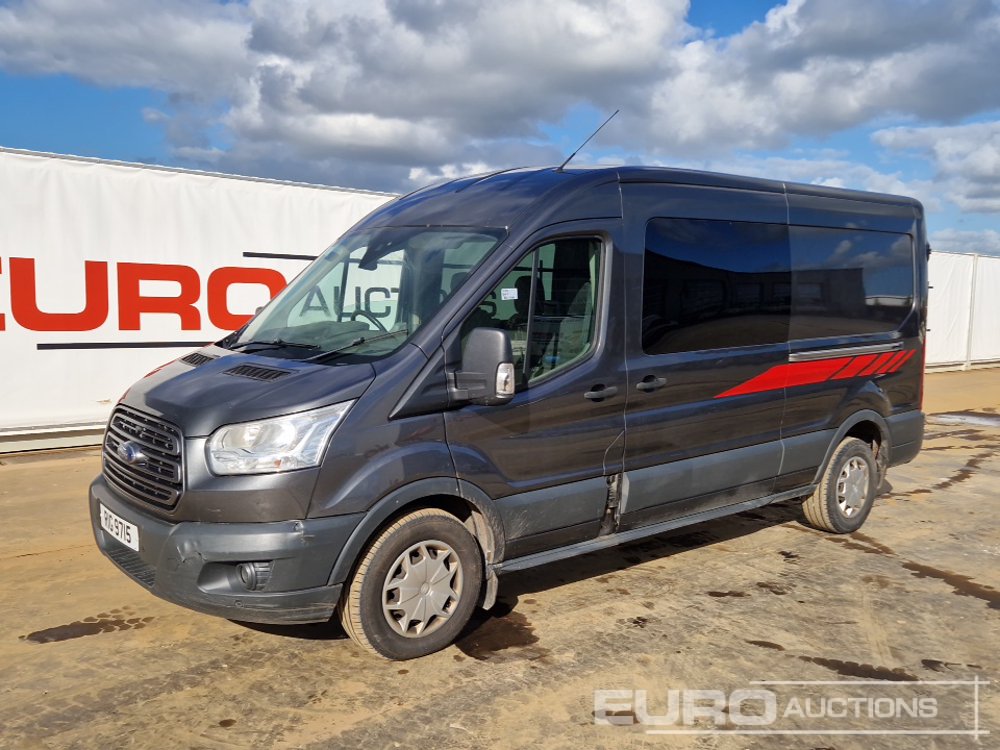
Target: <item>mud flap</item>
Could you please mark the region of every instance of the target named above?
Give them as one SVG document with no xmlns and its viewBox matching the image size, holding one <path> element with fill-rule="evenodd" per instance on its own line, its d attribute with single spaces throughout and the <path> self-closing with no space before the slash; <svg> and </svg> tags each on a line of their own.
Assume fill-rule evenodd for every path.
<svg viewBox="0 0 1000 750">
<path fill-rule="evenodd" d="M 485 610 L 490 610 L 494 605 L 496 601 L 498 590 L 498 577 L 493 566 L 487 565 L 485 575 L 485 584 L 482 591 L 479 606 Z"/>
</svg>

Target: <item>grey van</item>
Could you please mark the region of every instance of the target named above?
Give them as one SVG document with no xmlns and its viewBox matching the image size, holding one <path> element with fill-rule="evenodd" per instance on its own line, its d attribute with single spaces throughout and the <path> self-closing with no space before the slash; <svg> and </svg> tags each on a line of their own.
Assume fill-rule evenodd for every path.
<svg viewBox="0 0 1000 750">
<path fill-rule="evenodd" d="M 928 248 L 921 204 L 908 198 L 673 169 L 519 169 L 457 180 L 409 194 L 373 212 L 337 241 L 239 331 L 167 365 L 134 384 L 113 411 L 106 430 L 102 471 L 89 490 L 92 524 L 98 546 L 121 570 L 156 595 L 202 612 L 242 621 L 273 623 L 340 621 L 355 642 L 386 657 L 405 660 L 444 648 L 460 633 L 475 608 L 494 605 L 500 575 L 783 500 L 801 499 L 807 523 L 834 533 L 854 532 L 865 521 L 888 467 L 912 460 L 921 447 Z"/>
</svg>

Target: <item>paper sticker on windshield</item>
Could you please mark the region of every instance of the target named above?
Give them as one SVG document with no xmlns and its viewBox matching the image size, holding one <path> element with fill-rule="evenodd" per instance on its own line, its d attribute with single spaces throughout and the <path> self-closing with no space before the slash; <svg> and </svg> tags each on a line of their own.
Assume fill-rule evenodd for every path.
<svg viewBox="0 0 1000 750">
<path fill-rule="evenodd" d="M 506 301 L 511 300 L 518 300 L 518 290 L 515 288 L 501 288 L 501 299 Z"/>
</svg>

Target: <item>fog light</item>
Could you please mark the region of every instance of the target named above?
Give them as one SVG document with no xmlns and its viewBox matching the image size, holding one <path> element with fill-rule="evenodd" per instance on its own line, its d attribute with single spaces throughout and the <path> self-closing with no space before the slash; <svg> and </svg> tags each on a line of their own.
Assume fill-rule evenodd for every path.
<svg viewBox="0 0 1000 750">
<path fill-rule="evenodd" d="M 247 562 L 238 564 L 236 568 L 240 581 L 245 588 L 250 591 L 259 591 L 264 589 L 270 578 L 271 574 L 272 562 Z"/>
</svg>

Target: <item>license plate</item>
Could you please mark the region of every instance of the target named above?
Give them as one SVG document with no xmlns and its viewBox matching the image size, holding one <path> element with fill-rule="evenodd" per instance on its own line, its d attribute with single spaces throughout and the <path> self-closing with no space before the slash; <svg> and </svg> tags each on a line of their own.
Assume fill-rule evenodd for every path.
<svg viewBox="0 0 1000 750">
<path fill-rule="evenodd" d="M 139 551 L 139 531 L 137 526 L 126 521 L 100 504 L 100 521 L 102 529 L 123 544 L 135 551 Z"/>
</svg>

